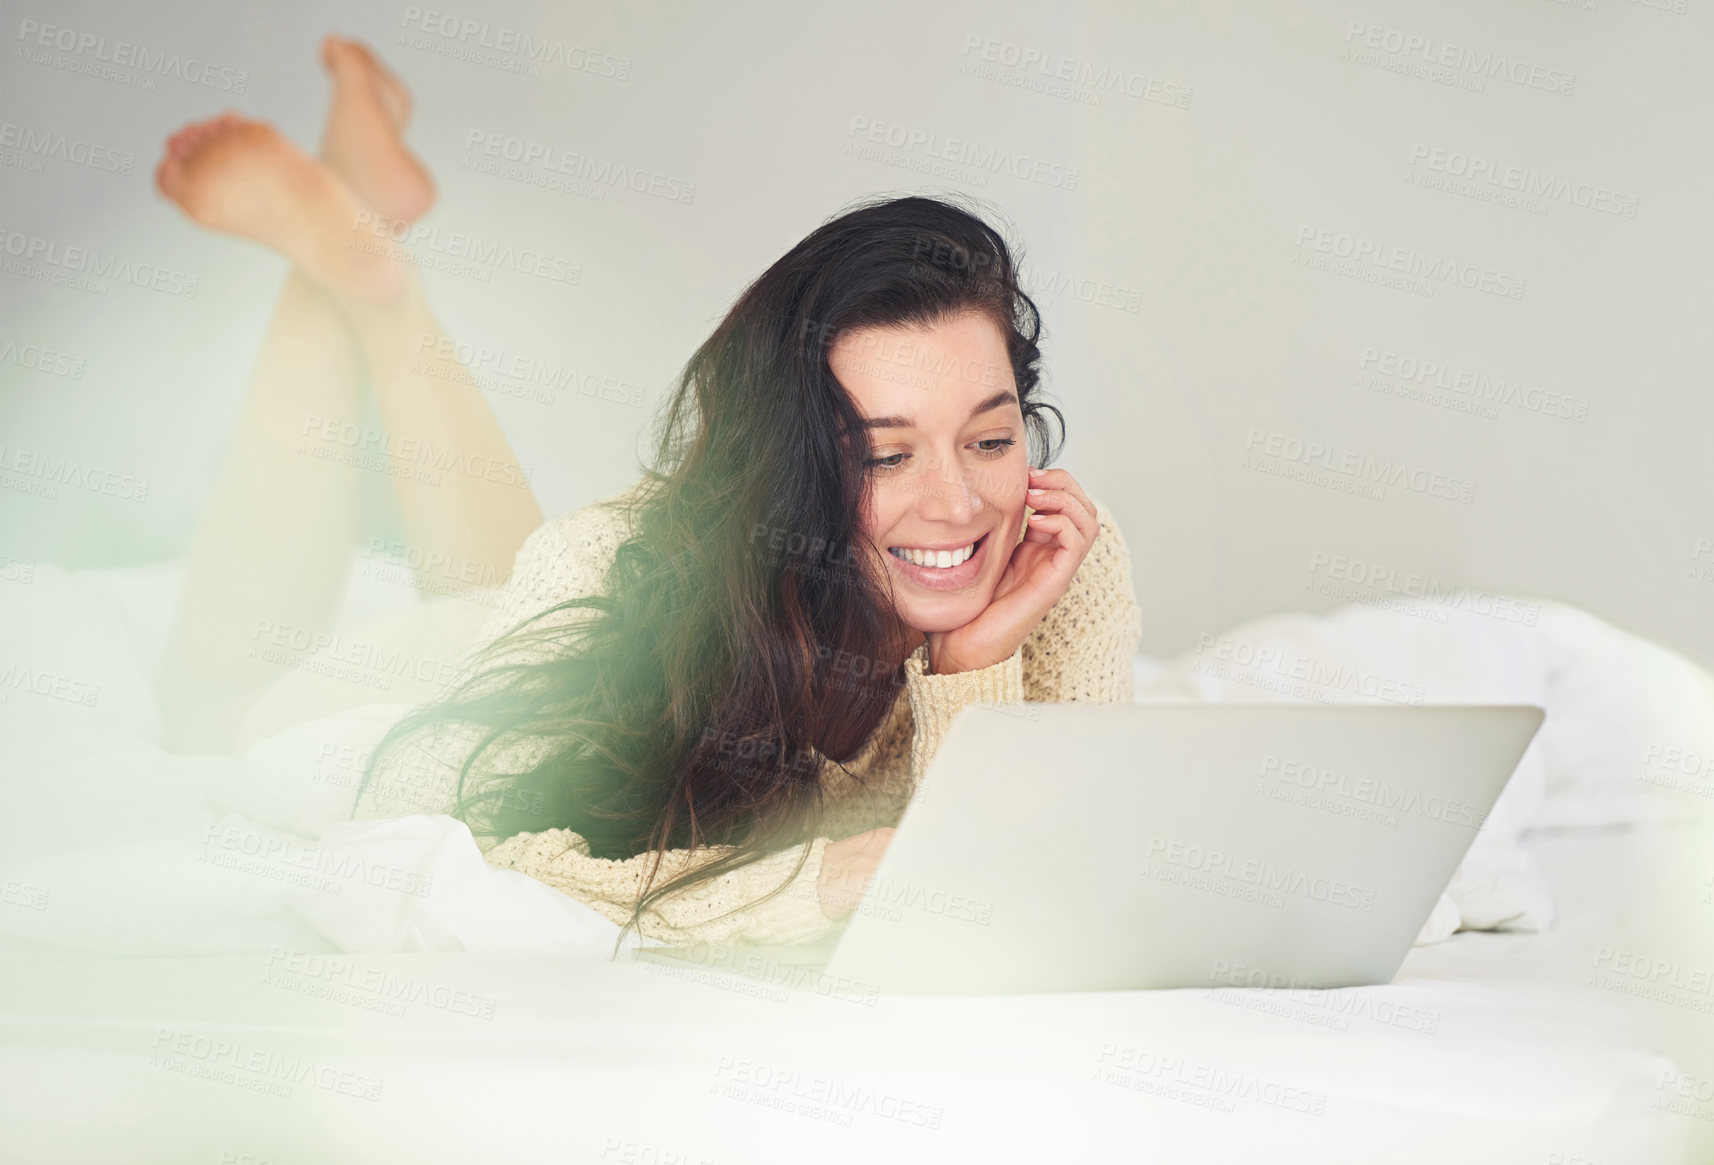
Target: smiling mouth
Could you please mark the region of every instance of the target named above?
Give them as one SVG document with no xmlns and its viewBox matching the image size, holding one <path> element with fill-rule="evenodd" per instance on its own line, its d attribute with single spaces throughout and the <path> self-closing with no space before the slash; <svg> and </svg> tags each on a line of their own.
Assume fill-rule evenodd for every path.
<svg viewBox="0 0 1714 1165">
<path fill-rule="evenodd" d="M 988 535 L 983 535 L 970 544 L 957 549 L 936 551 L 897 547 L 889 547 L 887 552 L 902 561 L 926 569 L 952 570 L 974 556 Z"/>
</svg>

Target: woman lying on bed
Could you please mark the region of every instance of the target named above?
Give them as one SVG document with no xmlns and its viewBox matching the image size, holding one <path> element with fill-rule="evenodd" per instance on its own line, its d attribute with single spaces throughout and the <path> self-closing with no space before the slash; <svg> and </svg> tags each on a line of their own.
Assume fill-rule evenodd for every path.
<svg viewBox="0 0 1714 1165">
<path fill-rule="evenodd" d="M 447 812 L 468 823 L 491 864 L 525 872 L 658 941 L 796 941 L 816 938 L 852 911 L 955 712 L 971 702 L 1130 701 L 1138 619 L 1126 546 L 1112 517 L 1065 471 L 1032 468 L 1053 458 L 1039 385 L 1039 319 L 1002 237 L 977 217 L 942 200 L 905 198 L 867 204 L 817 228 L 749 286 L 685 368 L 660 421 L 653 465 L 624 493 L 537 526 L 521 543 L 510 578 L 458 681 L 396 723 L 377 748 L 354 812 L 359 818 Z M 414 290 L 316 267 L 316 254 L 286 252 L 304 277 L 347 317 L 375 380 L 386 350 L 365 336 L 397 327 L 389 312 L 422 312 Z M 519 519 L 518 497 L 472 491 L 435 520 L 472 542 Z"/>
</svg>

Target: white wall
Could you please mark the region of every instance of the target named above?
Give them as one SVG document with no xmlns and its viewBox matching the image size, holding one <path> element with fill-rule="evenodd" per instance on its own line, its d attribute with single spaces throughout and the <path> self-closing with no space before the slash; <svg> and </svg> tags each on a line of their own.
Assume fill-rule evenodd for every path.
<svg viewBox="0 0 1714 1165">
<path fill-rule="evenodd" d="M 1714 407 L 1704 355 L 1711 311 L 1710 7 L 1706 0 L 1583 0 L 1333 3 L 868 4 L 614 5 L 460 1 L 446 13 L 628 61 L 624 80 L 554 66 L 536 78 L 400 43 L 408 6 L 271 3 L 226 7 L 33 2 L 4 4 L 3 121 L 131 157 L 129 174 L 55 160 L 0 166 L 0 231 L 165 266 L 199 281 L 194 300 L 117 283 L 100 294 L 0 272 L 0 443 L 150 482 L 143 503 L 63 486 L 57 499 L 0 491 L 0 556 L 91 565 L 181 555 L 216 470 L 284 264 L 254 247 L 199 233 L 151 190 L 161 139 L 185 120 L 230 107 L 267 118 L 312 146 L 327 102 L 315 42 L 328 29 L 368 38 L 406 79 L 418 99 L 411 140 L 441 184 L 428 225 L 565 256 L 582 266 L 575 286 L 495 269 L 489 282 L 431 272 L 428 286 L 453 336 L 646 387 L 644 409 L 570 396 L 547 405 L 497 391 L 491 398 L 551 515 L 632 481 L 640 439 L 672 376 L 743 285 L 806 232 L 860 194 L 952 189 L 977 194 L 1014 225 L 1043 290 L 1050 386 L 1070 422 L 1064 465 L 1117 512 L 1132 547 L 1149 652 L 1175 652 L 1241 617 L 1337 603 L 1309 586 L 1343 558 L 1452 586 L 1562 598 L 1709 663 L 1714 661 Z M 612 188 L 599 200 L 460 169 L 472 130 L 583 152 L 695 185 L 688 203 Z M 150 91 L 14 55 L 31 20 L 246 72 L 241 95 L 162 76 Z M 976 169 L 929 175 L 927 145 L 861 157 L 855 118 L 1045 162 L 1046 182 Z M 1482 377 L 1519 398 L 1472 412 L 1469 392 L 1426 403 L 1360 384 L 1370 349 Z M 1293 438 L 1325 446 L 1338 466 L 1404 464 L 1412 476 L 1373 498 L 1277 474 L 1291 459 L 1245 460 Z M 1313 267 L 1346 236 L 1401 264 L 1439 264 L 1518 297 L 1422 278 L 1432 296 Z M 1550 184 L 1531 208 L 1436 189 L 1438 149 Z M 995 56 L 1085 69 L 1099 104 L 972 74 L 992 40 Z M 18 354 L 37 345 L 64 352 L 76 378 L 23 367 Z M 1417 75 L 1444 52 L 1456 62 L 1435 78 Z"/>
</svg>

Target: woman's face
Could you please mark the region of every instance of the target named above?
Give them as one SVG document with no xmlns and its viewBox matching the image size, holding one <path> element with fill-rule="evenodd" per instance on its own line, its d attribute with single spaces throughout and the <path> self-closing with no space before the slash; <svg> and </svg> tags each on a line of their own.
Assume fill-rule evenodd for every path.
<svg viewBox="0 0 1714 1165">
<path fill-rule="evenodd" d="M 865 419 L 871 443 L 868 498 L 863 511 L 863 530 L 880 550 L 902 624 L 919 632 L 946 632 L 968 624 L 986 608 L 1018 540 L 1024 520 L 1029 467 L 1024 421 L 1002 331 L 988 317 L 971 311 L 928 327 L 858 329 L 841 335 L 829 352 L 829 367 Z"/>
</svg>

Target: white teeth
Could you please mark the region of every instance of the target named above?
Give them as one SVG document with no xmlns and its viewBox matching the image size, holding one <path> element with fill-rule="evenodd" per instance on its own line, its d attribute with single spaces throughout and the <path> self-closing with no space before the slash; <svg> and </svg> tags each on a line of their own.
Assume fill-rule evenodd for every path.
<svg viewBox="0 0 1714 1165">
<path fill-rule="evenodd" d="M 890 552 L 897 556 L 920 566 L 943 569 L 948 569 L 960 565 L 974 554 L 975 542 L 967 546 L 953 551 L 933 551 L 912 549 L 892 548 Z"/>
</svg>

